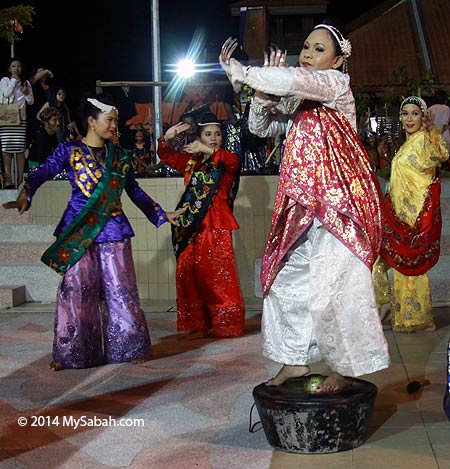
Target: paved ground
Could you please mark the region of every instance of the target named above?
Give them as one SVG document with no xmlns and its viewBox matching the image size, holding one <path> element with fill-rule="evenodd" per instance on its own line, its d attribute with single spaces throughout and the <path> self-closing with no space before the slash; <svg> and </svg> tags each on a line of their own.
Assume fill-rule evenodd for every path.
<svg viewBox="0 0 450 469">
<path fill-rule="evenodd" d="M 85 370 L 66 370 L 56 373 L 47 369 L 51 351 L 54 305 L 28 304 L 0 312 L 0 467 L 11 468 L 82 468 L 126 467 L 147 468 L 240 468 L 270 469 L 309 468 L 450 468 L 450 425 L 442 409 L 446 377 L 446 348 L 450 333 L 450 307 L 434 308 L 439 328 L 434 333 L 395 334 L 386 327 L 392 361 L 391 368 L 364 378 L 376 384 L 379 390 L 368 441 L 356 450 L 327 455 L 304 455 L 275 451 L 269 446 L 263 432 L 249 433 L 248 429 L 253 387 L 271 377 L 279 367 L 261 357 L 259 349 L 260 300 L 255 299 L 247 303 L 246 336 L 237 339 L 219 340 L 180 341 L 175 329 L 175 305 L 169 302 L 143 302 L 153 342 L 154 358 L 142 365 L 111 365 Z M 84 416 L 90 422 L 96 417 L 109 425 L 75 427 L 73 419 Z M 412 380 L 431 382 L 412 396 L 406 392 L 406 384 Z M 144 426 L 112 427 L 109 418 L 143 422 Z M 19 416 L 27 418 L 28 424 L 22 427 L 18 425 Z M 327 372 L 322 366 L 316 366 L 312 372 Z M 33 419 L 42 425 L 31 426 Z"/>
</svg>

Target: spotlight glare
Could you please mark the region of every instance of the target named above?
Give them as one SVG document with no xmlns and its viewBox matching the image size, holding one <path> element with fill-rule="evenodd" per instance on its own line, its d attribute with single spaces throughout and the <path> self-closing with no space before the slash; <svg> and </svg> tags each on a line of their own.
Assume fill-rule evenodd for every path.
<svg viewBox="0 0 450 469">
<path fill-rule="evenodd" d="M 189 59 L 185 59 L 180 61 L 177 65 L 177 74 L 182 78 L 188 78 L 192 76 L 196 73 L 196 65 Z"/>
</svg>

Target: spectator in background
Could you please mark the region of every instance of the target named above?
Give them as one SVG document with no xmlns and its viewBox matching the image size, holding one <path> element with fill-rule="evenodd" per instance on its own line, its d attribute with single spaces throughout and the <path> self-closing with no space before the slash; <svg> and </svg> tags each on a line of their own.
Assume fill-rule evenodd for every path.
<svg viewBox="0 0 450 469">
<path fill-rule="evenodd" d="M 17 186 L 23 182 L 23 178 L 25 163 L 26 138 L 27 120 L 27 106 L 31 106 L 34 101 L 33 91 L 30 82 L 24 78 L 25 75 L 22 60 L 11 58 L 8 63 L 8 69 L 10 76 L 3 77 L 0 82 L 0 94 L 4 102 L 17 103 L 19 108 L 20 116 L 20 121 L 19 125 L 13 126 L 4 126 L 0 127 L 0 138 L 6 177 L 5 188 L 13 188 L 15 185 L 12 176 L 12 164 L 13 154 L 16 154 L 17 172 Z"/>
<path fill-rule="evenodd" d="M 444 90 L 440 89 L 435 92 L 433 103 L 428 110 L 429 115 L 437 129 L 442 133 L 445 142 L 447 146 L 450 145 L 450 132 L 449 128 L 450 114 L 450 108 L 447 103 L 448 99 L 447 94 Z"/>
<path fill-rule="evenodd" d="M 36 117 L 39 121 L 43 110 L 49 107 L 53 107 L 54 109 L 58 110 L 60 118 L 60 126 L 56 133 L 58 143 L 65 143 L 76 138 L 78 134 L 75 124 L 72 120 L 66 101 L 67 93 L 63 87 L 59 86 L 51 90 L 49 100 L 43 104 Z"/>
<path fill-rule="evenodd" d="M 53 79 L 53 73 L 50 69 L 38 65 L 30 75 L 30 81 L 32 88 L 34 99 L 34 103 L 27 109 L 28 121 L 28 133 L 29 141 L 32 141 L 40 126 L 40 122 L 37 118 L 37 114 L 41 109 L 43 105 L 51 99 L 53 87 L 52 81 Z"/>
<path fill-rule="evenodd" d="M 60 127 L 60 113 L 55 107 L 47 107 L 40 113 L 39 118 L 41 122 L 41 126 L 31 144 L 28 159 L 29 169 L 31 170 L 35 168 L 45 161 L 47 157 L 52 154 L 58 143 L 57 137 L 57 133 Z"/>
</svg>

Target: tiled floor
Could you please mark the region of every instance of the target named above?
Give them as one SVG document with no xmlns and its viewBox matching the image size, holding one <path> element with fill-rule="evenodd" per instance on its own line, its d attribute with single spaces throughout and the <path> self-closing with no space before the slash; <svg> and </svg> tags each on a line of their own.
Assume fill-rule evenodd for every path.
<svg viewBox="0 0 450 469">
<path fill-rule="evenodd" d="M 110 366 L 89 370 L 65 371 L 55 375 L 45 370 L 51 344 L 52 304 L 26 304 L 12 309 L 0 311 L 0 380 L 0 416 L 3 420 L 0 455 L 0 467 L 84 467 L 215 468 L 262 468 L 279 469 L 302 468 L 393 468 L 450 468 L 450 423 L 443 412 L 442 403 L 446 379 L 446 348 L 450 335 L 450 307 L 434 308 L 438 331 L 430 333 L 394 334 L 387 326 L 385 335 L 389 341 L 392 363 L 389 369 L 363 378 L 375 383 L 379 390 L 368 441 L 353 451 L 324 455 L 293 454 L 274 450 L 268 445 L 263 433 L 249 434 L 247 426 L 252 387 L 274 373 L 277 367 L 260 357 L 258 348 L 259 342 L 258 321 L 261 304 L 259 299 L 247 302 L 249 334 L 239 339 L 198 344 L 193 348 L 174 348 L 173 322 L 175 307 L 173 302 L 143 302 L 159 357 L 140 370 L 129 365 Z M 23 436 L 15 423 L 17 413 L 87 412 L 122 413 L 122 407 L 131 415 L 142 415 L 148 423 L 145 434 L 122 434 L 93 430 L 81 432 L 56 429 L 39 438 L 32 431 Z M 413 380 L 427 383 L 420 391 L 411 395 L 406 392 L 406 385 Z M 150 433 L 151 425 L 160 425 L 158 438 Z M 208 396 L 215 396 L 216 404 L 207 404 Z M 322 366 L 316 366 L 312 372 L 326 372 Z M 78 400 L 73 405 L 71 398 L 74 394 Z M 171 405 L 177 411 L 170 415 Z M 31 385 L 24 377 L 32 377 Z"/>
</svg>

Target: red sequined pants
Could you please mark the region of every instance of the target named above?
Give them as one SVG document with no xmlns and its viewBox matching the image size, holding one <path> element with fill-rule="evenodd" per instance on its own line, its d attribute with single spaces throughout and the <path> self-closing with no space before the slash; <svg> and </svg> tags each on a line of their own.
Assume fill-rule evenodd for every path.
<svg viewBox="0 0 450 469">
<path fill-rule="evenodd" d="M 178 331 L 198 331 L 207 332 L 212 328 L 215 337 L 235 337 L 243 334 L 245 318 L 245 308 L 238 277 L 232 241 L 232 235 L 231 230 L 213 229 L 200 232 L 182 253 L 177 260 L 176 276 L 178 316 L 177 325 Z"/>
</svg>

